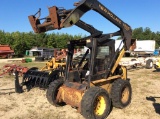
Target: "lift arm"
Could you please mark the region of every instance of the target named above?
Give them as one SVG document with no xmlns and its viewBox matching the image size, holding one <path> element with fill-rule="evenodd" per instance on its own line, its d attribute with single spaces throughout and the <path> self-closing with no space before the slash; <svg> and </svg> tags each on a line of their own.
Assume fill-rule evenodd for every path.
<svg viewBox="0 0 160 119">
<path fill-rule="evenodd" d="M 131 42 L 131 39 L 132 31 L 130 27 L 127 23 L 124 22 L 108 9 L 97 0 L 82 0 L 74 5 L 77 6 L 73 9 L 67 10 L 59 8 L 58 8 L 55 6 L 48 8 L 49 10 L 49 16 L 48 16 L 42 19 L 36 18 L 35 15 L 33 15 L 29 16 L 30 24 L 31 22 L 32 27 L 36 33 L 45 32 L 50 30 L 59 29 L 72 26 L 73 25 L 81 26 L 78 24 L 81 24 L 80 18 L 87 12 L 91 10 L 92 10 L 96 11 L 119 28 L 120 28 L 122 38 L 124 41 L 125 49 L 128 50 L 130 46 Z M 45 20 L 41 25 L 40 20 L 43 20 L 44 19 L 46 19 Z M 40 14 L 40 10 L 38 13 Z M 82 29 L 84 29 L 83 27 Z"/>
<path fill-rule="evenodd" d="M 97 12 L 107 19 L 119 28 L 120 28 L 122 38 L 124 39 L 125 48 L 128 50 L 130 46 L 131 42 L 132 31 L 129 25 L 124 22 L 108 9 L 97 0 L 84 0 L 80 1 L 77 5 L 77 7 L 73 10 L 71 12 L 62 23 L 63 27 L 68 27 L 76 23 L 80 18 L 85 13 L 92 9 L 93 10 Z"/>
<path fill-rule="evenodd" d="M 61 23 L 60 18 L 63 22 L 64 17 L 66 17 L 68 12 L 65 11 L 72 11 L 70 10 L 60 9 L 60 10 L 56 7 L 54 6 L 49 8 L 50 14 L 50 15 L 44 18 L 40 19 L 39 19 L 41 12 L 41 10 L 40 10 L 34 15 L 32 15 L 28 17 L 31 25 L 35 33 L 39 33 L 44 32 L 51 30 L 57 29 L 61 29 L 61 25 L 60 25 Z M 81 20 L 78 20 L 75 24 L 75 25 L 88 32 L 92 35 L 95 34 L 102 34 L 103 32 L 96 29 L 92 26 L 88 24 Z M 46 20 L 41 24 L 40 22 L 41 20 Z M 54 19 L 51 19 L 52 15 Z M 38 14 L 38 17 L 35 16 Z"/>
</svg>

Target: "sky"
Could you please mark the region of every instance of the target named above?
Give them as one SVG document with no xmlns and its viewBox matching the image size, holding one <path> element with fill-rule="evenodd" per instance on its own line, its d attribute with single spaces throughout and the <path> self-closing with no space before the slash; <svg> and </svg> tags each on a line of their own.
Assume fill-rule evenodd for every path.
<svg viewBox="0 0 160 119">
<path fill-rule="evenodd" d="M 41 17 L 45 17 L 48 16 L 48 7 L 55 6 L 59 7 L 63 7 L 66 9 L 71 9 L 75 8 L 73 5 L 74 2 L 78 2 L 80 0 L 1 0 L 0 5 L 0 30 L 4 30 L 6 32 L 17 32 L 15 31 L 24 32 L 28 32 L 33 31 L 29 22 L 28 17 L 29 15 L 33 15 L 37 12 L 40 7 L 41 9 Z M 139 27 L 143 27 L 144 28 L 148 27 L 153 31 L 155 32 L 160 31 L 160 0 L 99 0 L 100 2 L 115 14 L 122 20 L 131 26 L 132 30 Z M 97 29 L 106 33 L 114 32 L 120 29 L 118 28 L 93 10 L 91 10 L 82 16 L 81 20 L 85 21 L 87 23 L 92 25 Z M 85 31 L 75 26 L 72 26 L 72 27 L 59 30 L 53 30 L 47 33 L 57 32 L 62 33 L 67 33 L 73 35 L 87 35 L 89 34 Z"/>
</svg>

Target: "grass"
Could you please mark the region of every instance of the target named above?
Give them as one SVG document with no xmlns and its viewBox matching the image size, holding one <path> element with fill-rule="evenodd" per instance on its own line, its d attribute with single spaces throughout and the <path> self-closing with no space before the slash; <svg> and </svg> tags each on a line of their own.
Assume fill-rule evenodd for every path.
<svg viewBox="0 0 160 119">
<path fill-rule="evenodd" d="M 22 63 L 18 62 L 14 62 L 12 63 L 0 63 L 0 68 L 1 70 L 2 69 L 1 71 L 0 69 L 0 75 L 2 72 L 3 74 L 3 66 L 5 66 L 7 64 L 16 64 L 18 66 L 28 67 L 29 68 L 34 67 L 38 67 L 40 69 L 46 65 L 46 62 L 36 62 Z M 2 76 L 6 78 L 3 78 L 8 80 L 9 79 L 13 79 L 13 76 L 10 76 L 9 73 L 7 73 Z M 1 78 L 0 77 L 0 79 L 1 79 Z"/>
<path fill-rule="evenodd" d="M 27 68 L 36 67 L 41 68 L 45 66 L 46 62 L 30 62 L 28 63 L 21 63 L 22 66 L 29 67 Z"/>
</svg>

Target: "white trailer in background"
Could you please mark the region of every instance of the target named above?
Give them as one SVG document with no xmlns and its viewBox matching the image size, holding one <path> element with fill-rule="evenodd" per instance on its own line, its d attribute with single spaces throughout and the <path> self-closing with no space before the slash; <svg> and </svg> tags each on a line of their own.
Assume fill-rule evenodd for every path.
<svg viewBox="0 0 160 119">
<path fill-rule="evenodd" d="M 129 51 L 126 52 L 129 53 L 132 55 L 136 56 L 140 56 L 142 57 L 128 58 L 126 58 L 130 60 L 124 60 L 124 58 L 122 58 L 121 62 L 118 64 L 125 66 L 129 68 L 144 67 L 148 69 L 151 69 L 158 59 L 155 57 L 153 57 L 152 54 L 153 56 L 153 53 L 155 49 L 155 40 L 135 40 L 135 42 L 131 47 Z M 120 43 L 123 40 L 117 40 L 115 43 L 115 50 L 119 47 Z M 151 56 L 151 57 L 147 57 L 150 56 Z"/>
<path fill-rule="evenodd" d="M 134 49 L 134 53 L 138 56 L 149 56 L 153 55 L 153 54 L 155 50 L 155 40 L 137 40 L 136 43 L 136 48 Z"/>
<path fill-rule="evenodd" d="M 135 39 L 134 41 L 136 42 L 131 46 L 129 51 L 127 51 L 125 52 L 132 54 L 130 55 L 141 56 L 149 56 L 153 55 L 153 54 L 155 50 L 155 42 L 156 44 L 155 40 L 139 40 Z M 115 43 L 115 50 L 118 48 L 122 40 L 116 40 Z M 121 49 L 123 45 L 121 45 L 120 47 Z"/>
</svg>

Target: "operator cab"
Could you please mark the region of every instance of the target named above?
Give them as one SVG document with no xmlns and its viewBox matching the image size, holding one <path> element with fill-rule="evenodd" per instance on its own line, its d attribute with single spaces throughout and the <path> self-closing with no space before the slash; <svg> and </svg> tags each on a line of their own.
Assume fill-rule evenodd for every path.
<svg viewBox="0 0 160 119">
<path fill-rule="evenodd" d="M 105 41 L 101 42 L 100 42 L 96 39 L 92 38 L 94 39 L 80 40 L 78 40 L 70 41 L 68 45 L 68 52 L 66 70 L 67 68 L 65 78 L 69 80 L 69 81 L 78 82 L 83 82 L 84 80 L 88 80 L 89 77 L 92 81 L 98 78 L 100 78 L 101 79 L 106 77 L 106 75 L 105 75 L 108 70 L 111 60 L 112 60 L 115 53 L 115 40 L 111 39 L 106 39 Z M 73 52 L 75 47 L 80 46 L 82 45 L 85 46 L 89 49 L 82 55 L 81 59 L 80 56 L 76 63 L 75 62 L 73 58 L 74 52 Z"/>
</svg>

